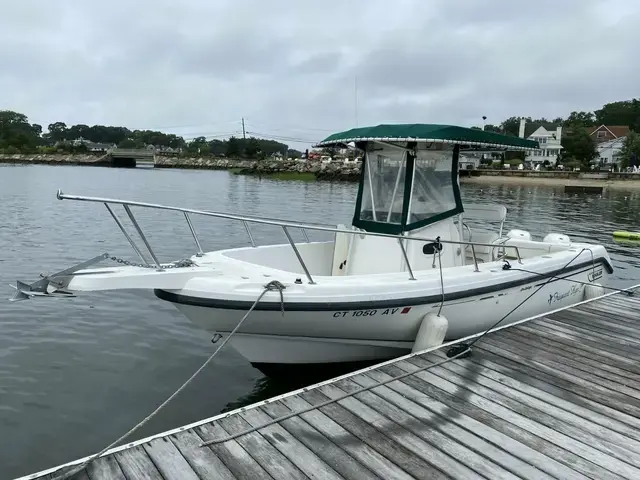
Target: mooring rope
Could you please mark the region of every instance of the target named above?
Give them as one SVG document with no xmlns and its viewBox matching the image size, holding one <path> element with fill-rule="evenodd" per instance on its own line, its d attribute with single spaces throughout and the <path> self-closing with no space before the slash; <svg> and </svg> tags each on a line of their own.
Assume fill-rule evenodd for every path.
<svg viewBox="0 0 640 480">
<path fill-rule="evenodd" d="M 196 371 L 172 394 L 161 404 L 145 418 L 119 438 L 75 468 L 58 476 L 53 477 L 52 480 L 65 480 L 86 468 L 90 463 L 127 438 L 148 422 L 189 385 L 215 357 L 236 332 L 268 291 L 279 291 L 280 295 L 281 309 L 282 314 L 284 317 L 284 304 L 283 291 L 287 287 L 277 280 L 273 280 L 264 286 L 263 290 L 251 307 L 241 319 L 235 327 L 218 347 Z"/>
<path fill-rule="evenodd" d="M 541 285 L 521 302 L 488 329 L 468 344 L 460 344 L 451 348 L 454 349 L 461 347 L 456 353 L 441 361 L 418 368 L 397 376 L 393 376 L 386 380 L 372 385 L 360 388 L 345 394 L 291 413 L 284 416 L 273 419 L 263 424 L 248 429 L 235 434 L 215 439 L 205 441 L 200 444 L 201 447 L 227 442 L 238 438 L 300 415 L 310 412 L 370 390 L 407 377 L 423 371 L 438 367 L 466 355 L 471 352 L 471 347 L 481 339 L 500 325 L 509 316 L 552 280 L 550 277 L 546 282 Z M 580 256 L 588 248 L 583 248 L 579 253 L 560 269 L 564 270 Z M 303 392 L 309 391 L 313 389 L 303 389 Z"/>
<path fill-rule="evenodd" d="M 440 238 L 438 235 L 436 241 L 438 248 L 439 272 L 441 291 L 441 301 L 438 312 L 438 317 L 441 315 L 442 309 L 444 305 L 445 299 L 444 285 L 443 278 L 443 273 L 441 257 L 442 249 L 442 245 L 440 242 Z"/>
</svg>

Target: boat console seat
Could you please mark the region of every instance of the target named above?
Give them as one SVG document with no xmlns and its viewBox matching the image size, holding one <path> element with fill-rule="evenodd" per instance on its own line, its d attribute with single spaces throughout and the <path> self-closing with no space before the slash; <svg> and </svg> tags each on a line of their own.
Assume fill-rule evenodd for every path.
<svg viewBox="0 0 640 480">
<path fill-rule="evenodd" d="M 506 217 L 507 210 L 505 206 L 497 204 L 477 204 L 466 207 L 463 216 L 463 240 L 475 243 L 486 244 L 484 245 L 474 245 L 476 258 L 478 262 L 489 262 L 497 259 L 498 249 L 490 245 L 501 245 L 503 228 Z M 473 252 L 469 244 L 464 247 L 466 264 L 473 263 Z M 468 226 L 465 220 L 469 220 L 477 224 L 482 224 L 484 228 L 480 230 Z M 496 231 L 492 232 L 484 229 L 492 224 L 496 225 Z"/>
<path fill-rule="evenodd" d="M 472 242 L 484 244 L 486 245 L 474 245 L 475 253 L 478 262 L 487 262 L 494 261 L 496 258 L 497 251 L 496 247 L 488 245 L 495 245 L 497 246 L 501 244 L 501 238 L 496 232 L 489 232 L 473 231 Z M 468 264 L 473 262 L 473 252 L 470 245 L 465 245 L 465 256 Z"/>
</svg>

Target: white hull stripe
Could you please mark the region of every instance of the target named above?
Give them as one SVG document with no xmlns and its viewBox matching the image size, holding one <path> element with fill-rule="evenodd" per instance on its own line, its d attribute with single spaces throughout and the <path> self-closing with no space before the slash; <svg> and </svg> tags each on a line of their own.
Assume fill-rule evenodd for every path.
<svg viewBox="0 0 640 480">
<path fill-rule="evenodd" d="M 605 258 L 601 257 L 593 261 L 588 261 L 573 265 L 565 269 L 559 269 L 545 274 L 531 275 L 525 278 L 486 286 L 474 289 L 445 293 L 444 298 L 445 302 L 489 294 L 537 282 L 541 280 L 556 277 L 548 283 L 552 283 L 590 270 L 595 266 L 603 265 L 609 273 L 613 273 L 613 268 Z M 285 302 L 285 310 L 290 311 L 328 311 L 393 308 L 424 305 L 442 302 L 442 294 L 426 296 L 384 300 L 341 302 Z M 196 297 L 172 292 L 156 288 L 153 293 L 159 298 L 173 303 L 210 308 L 234 310 L 246 310 L 251 307 L 253 301 L 234 300 Z M 255 306 L 254 310 L 272 311 L 281 309 L 280 302 L 274 302 L 264 301 Z"/>
</svg>

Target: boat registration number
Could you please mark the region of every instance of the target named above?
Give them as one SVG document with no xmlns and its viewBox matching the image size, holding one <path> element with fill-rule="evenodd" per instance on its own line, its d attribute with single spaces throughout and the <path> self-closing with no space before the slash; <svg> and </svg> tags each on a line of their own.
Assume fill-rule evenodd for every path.
<svg viewBox="0 0 640 480">
<path fill-rule="evenodd" d="M 408 313 L 411 309 L 411 307 L 396 307 L 398 308 L 376 309 L 362 310 L 342 311 L 338 311 L 333 313 L 333 318 L 353 317 L 357 317 L 381 315 L 392 315 L 397 313 L 402 314 Z"/>
</svg>

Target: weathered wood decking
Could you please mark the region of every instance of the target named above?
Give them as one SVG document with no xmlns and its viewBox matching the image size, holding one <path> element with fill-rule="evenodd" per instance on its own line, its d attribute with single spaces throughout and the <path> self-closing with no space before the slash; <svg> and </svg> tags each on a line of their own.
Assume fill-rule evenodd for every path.
<svg viewBox="0 0 640 480">
<path fill-rule="evenodd" d="M 601 479 L 640 478 L 640 297 L 616 294 L 491 333 L 474 345 L 471 357 L 455 360 L 297 416 L 224 443 L 201 447 L 202 441 L 231 435 L 355 390 L 442 360 L 447 357 L 442 349 L 382 364 L 354 375 L 331 381 L 116 449 L 98 459 L 72 478 L 85 480 L 138 479 L 373 479 L 514 478 Z M 52 470 L 24 478 L 52 478 Z"/>
</svg>

